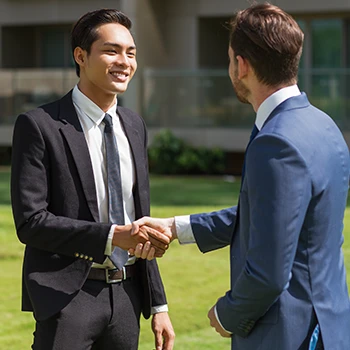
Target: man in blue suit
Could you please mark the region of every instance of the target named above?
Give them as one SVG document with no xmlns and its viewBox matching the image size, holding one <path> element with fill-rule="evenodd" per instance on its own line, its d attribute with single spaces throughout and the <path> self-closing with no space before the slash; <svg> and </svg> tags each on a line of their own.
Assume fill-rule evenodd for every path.
<svg viewBox="0 0 350 350">
<path fill-rule="evenodd" d="M 305 94 L 300 92 L 296 84 L 299 60 L 302 52 L 303 34 L 296 22 L 278 7 L 266 4 L 257 4 L 237 13 L 231 23 L 229 53 L 230 63 L 229 72 L 236 94 L 241 101 L 250 103 L 256 112 L 255 124 L 250 142 L 246 150 L 239 205 L 216 212 L 165 219 L 142 218 L 137 225 L 149 224 L 182 243 L 195 242 L 203 253 L 230 245 L 231 277 L 231 288 L 208 313 L 211 325 L 223 336 L 232 338 L 232 349 L 249 350 L 350 349 L 350 307 L 343 256 L 341 248 L 343 241 L 342 231 L 349 184 L 349 151 L 340 131 L 330 117 L 310 104 Z M 139 244 L 135 254 L 144 258 L 152 258 L 153 250 Z"/>
</svg>

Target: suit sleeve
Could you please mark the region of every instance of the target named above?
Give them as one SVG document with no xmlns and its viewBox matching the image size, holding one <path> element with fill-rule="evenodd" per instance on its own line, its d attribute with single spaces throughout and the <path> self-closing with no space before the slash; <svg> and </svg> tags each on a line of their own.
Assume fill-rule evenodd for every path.
<svg viewBox="0 0 350 350">
<path fill-rule="evenodd" d="M 235 227 L 237 211 L 237 205 L 229 208 L 214 212 L 202 214 L 195 214 L 190 216 L 191 225 L 196 242 L 200 250 L 204 253 L 225 247 L 231 243 Z"/>
<path fill-rule="evenodd" d="M 249 212 L 244 214 L 250 217 L 248 232 L 241 233 L 247 238 L 247 251 L 245 265 L 230 291 L 217 302 L 217 311 L 221 322 L 225 329 L 242 336 L 247 336 L 258 319 L 264 315 L 279 297 L 282 292 L 288 287 L 299 237 L 311 195 L 311 178 L 306 163 L 296 148 L 286 140 L 272 135 L 263 135 L 253 141 L 250 146 L 246 158 L 246 194 L 248 203 L 247 207 Z"/>
<path fill-rule="evenodd" d="M 50 167 L 52 153 L 50 153 L 48 135 L 43 133 L 42 129 L 32 114 L 19 115 L 15 124 L 12 147 L 11 195 L 13 214 L 18 236 L 21 242 L 27 245 L 38 249 L 70 256 L 75 256 L 77 252 L 83 252 L 97 262 L 102 263 L 105 259 L 104 253 L 110 225 L 55 215 L 48 210 L 50 203 L 50 188 L 55 185 L 56 174 L 52 174 Z"/>
</svg>

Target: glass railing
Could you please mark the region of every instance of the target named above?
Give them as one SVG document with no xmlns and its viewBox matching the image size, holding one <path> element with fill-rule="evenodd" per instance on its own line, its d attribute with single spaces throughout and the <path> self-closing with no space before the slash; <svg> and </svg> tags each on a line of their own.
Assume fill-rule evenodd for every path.
<svg viewBox="0 0 350 350">
<path fill-rule="evenodd" d="M 77 78 L 73 69 L 27 69 L 21 69 L 17 70 L 0 70 L 0 124 L 13 124 L 17 116 L 22 112 L 27 111 L 41 105 L 61 97 L 71 89 L 77 83 Z"/>
<path fill-rule="evenodd" d="M 251 106 L 240 103 L 237 99 L 232 88 L 231 82 L 228 76 L 227 70 L 178 70 L 174 71 L 166 70 L 146 70 L 144 74 L 143 95 L 143 115 L 146 121 L 149 126 L 170 127 L 248 127 L 251 123 L 254 117 L 254 112 Z"/>
<path fill-rule="evenodd" d="M 235 95 L 228 75 L 227 70 L 196 70 L 192 71 L 180 70 L 173 71 L 167 70 L 146 70 L 144 74 L 143 95 L 143 115 L 149 126 L 172 127 L 215 127 L 246 128 L 251 126 L 254 119 L 255 114 L 250 105 L 245 105 L 238 101 Z M 308 94 L 310 102 L 330 115 L 342 129 L 346 130 L 350 129 L 350 69 L 324 69 L 322 70 L 301 70 L 299 76 L 299 88 Z"/>
<path fill-rule="evenodd" d="M 311 103 L 331 116 L 342 130 L 350 130 L 350 69 L 313 69 L 311 70 L 302 70 L 299 75 L 299 85 L 301 89 L 307 93 Z"/>
<path fill-rule="evenodd" d="M 255 115 L 251 106 L 240 103 L 235 96 L 227 70 L 161 70 L 145 69 L 142 78 L 142 114 L 149 127 L 165 127 L 198 128 L 202 127 L 219 128 L 250 128 Z M 43 70 L 45 69 L 29 70 L 20 70 L 0 70 L 0 124 L 13 124 L 18 114 L 59 98 L 72 88 L 78 80 L 73 69 Z M 299 78 L 299 86 L 301 90 L 306 91 L 311 102 L 316 106 L 332 116 L 341 129 L 350 131 L 350 69 L 329 69 L 317 70 L 301 70 Z"/>
</svg>

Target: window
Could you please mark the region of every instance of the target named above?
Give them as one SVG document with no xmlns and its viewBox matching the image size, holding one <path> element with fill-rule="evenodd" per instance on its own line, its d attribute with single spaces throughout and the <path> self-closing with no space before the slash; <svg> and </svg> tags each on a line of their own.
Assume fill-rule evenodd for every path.
<svg viewBox="0 0 350 350">
<path fill-rule="evenodd" d="M 308 94 L 309 100 L 317 107 L 329 114 L 342 129 L 350 129 L 350 106 L 348 102 L 350 94 L 350 23 L 350 19 L 346 18 L 309 18 L 298 18 L 298 22 L 305 35 L 304 48 L 299 71 L 299 87 Z"/>
<path fill-rule="evenodd" d="M 342 68 L 343 54 L 342 39 L 344 34 L 343 31 L 343 21 L 340 19 L 316 19 L 311 21 L 312 58 L 312 68 Z"/>
<path fill-rule="evenodd" d="M 64 26 L 60 27 L 49 27 L 44 30 L 39 30 L 40 43 L 41 43 L 40 47 L 41 51 L 40 60 L 41 60 L 40 65 L 42 67 L 73 67 L 73 59 L 71 54 L 70 41 L 70 35 L 69 28 Z"/>
<path fill-rule="evenodd" d="M 28 26 L 6 27 L 2 27 L 2 62 L 3 68 L 58 68 L 73 67 L 74 63 L 72 58 L 70 46 L 70 35 L 71 25 L 54 25 L 52 26 Z"/>
</svg>

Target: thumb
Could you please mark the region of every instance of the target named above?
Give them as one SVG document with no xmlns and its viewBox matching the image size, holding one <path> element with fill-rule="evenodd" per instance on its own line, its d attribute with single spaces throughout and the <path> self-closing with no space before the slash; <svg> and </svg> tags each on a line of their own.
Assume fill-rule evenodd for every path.
<svg viewBox="0 0 350 350">
<path fill-rule="evenodd" d="M 132 225 L 131 236 L 136 235 L 139 231 L 140 226 L 134 222 L 132 222 Z"/>
</svg>

